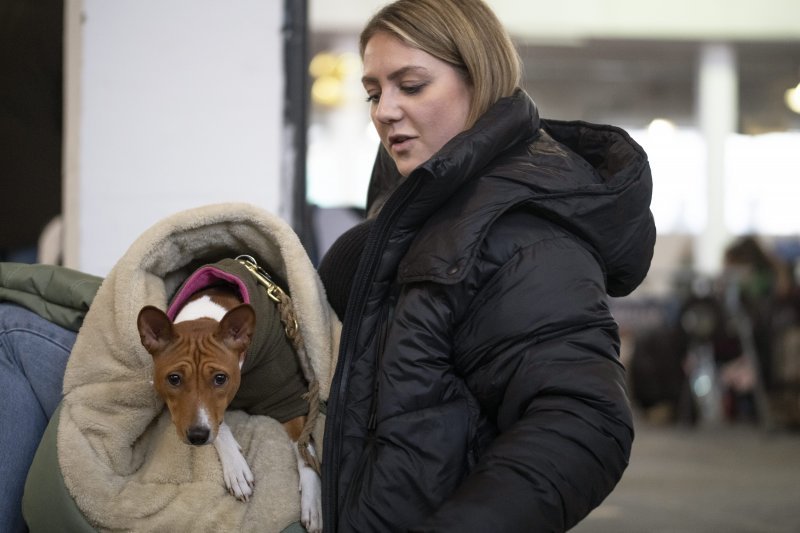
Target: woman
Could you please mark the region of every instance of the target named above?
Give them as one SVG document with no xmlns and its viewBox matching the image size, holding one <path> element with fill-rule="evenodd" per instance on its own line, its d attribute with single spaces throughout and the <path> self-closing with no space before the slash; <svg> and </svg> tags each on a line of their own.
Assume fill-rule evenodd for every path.
<svg viewBox="0 0 800 533">
<path fill-rule="evenodd" d="M 642 281 L 649 267 L 656 232 L 649 209 L 651 183 L 646 154 L 621 130 L 612 127 L 540 120 L 535 104 L 520 88 L 520 64 L 512 43 L 491 10 L 480 0 L 398 0 L 378 12 L 362 31 L 363 83 L 381 145 L 371 189 L 373 220 L 342 237 L 325 258 L 319 270 L 324 280 L 368 231 L 358 265 L 349 291 L 337 369 L 329 401 L 323 459 L 323 504 L 325 531 L 564 531 L 577 523 L 611 492 L 627 465 L 634 432 L 620 363 L 617 326 L 608 308 L 608 296 L 626 295 Z"/>
</svg>

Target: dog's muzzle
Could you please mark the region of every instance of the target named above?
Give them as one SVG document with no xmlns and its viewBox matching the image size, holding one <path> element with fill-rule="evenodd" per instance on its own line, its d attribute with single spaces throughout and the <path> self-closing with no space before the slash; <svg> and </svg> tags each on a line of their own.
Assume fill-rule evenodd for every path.
<svg viewBox="0 0 800 533">
<path fill-rule="evenodd" d="M 188 442 L 192 445 L 196 445 L 196 446 L 208 444 L 210 433 L 210 429 L 206 427 L 199 426 L 195 426 L 187 429 L 186 435 Z"/>
</svg>

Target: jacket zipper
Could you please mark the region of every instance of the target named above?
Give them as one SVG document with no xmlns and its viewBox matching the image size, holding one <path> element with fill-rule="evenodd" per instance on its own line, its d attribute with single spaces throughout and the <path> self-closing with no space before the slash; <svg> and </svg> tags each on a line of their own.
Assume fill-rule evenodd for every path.
<svg viewBox="0 0 800 533">
<path fill-rule="evenodd" d="M 376 348 L 378 350 L 374 370 L 374 381 L 367 428 L 368 429 L 366 442 L 347 490 L 347 494 L 344 500 L 345 510 L 349 507 L 359 491 L 368 464 L 371 460 L 376 442 L 378 395 L 380 386 L 379 373 L 383 358 L 383 350 L 385 346 L 394 306 L 395 291 L 392 290 L 389 300 L 389 305 L 382 310 L 380 320 L 380 331 Z"/>
<path fill-rule="evenodd" d="M 381 328 L 376 347 L 377 353 L 374 372 L 375 374 L 368 426 L 368 434 L 370 439 L 374 438 L 375 431 L 377 427 L 378 396 L 380 385 L 379 373 L 382 366 L 383 359 L 388 333 L 393 318 L 398 289 L 395 285 L 390 291 L 390 293 L 387 304 L 384 308 L 380 321 Z"/>
<path fill-rule="evenodd" d="M 419 177 L 409 176 L 398 188 L 381 211 L 364 249 L 353 285 L 360 288 L 353 296 L 352 306 L 347 314 L 342 330 L 339 358 L 330 391 L 325 432 L 325 451 L 322 464 L 323 502 L 323 522 L 326 531 L 335 532 L 338 527 L 338 480 L 342 441 L 342 410 L 349 380 L 350 362 L 357 337 L 357 327 L 371 286 L 367 282 L 373 279 L 385 246 L 389 232 L 409 200 L 414 197 L 421 186 L 422 181 Z"/>
</svg>

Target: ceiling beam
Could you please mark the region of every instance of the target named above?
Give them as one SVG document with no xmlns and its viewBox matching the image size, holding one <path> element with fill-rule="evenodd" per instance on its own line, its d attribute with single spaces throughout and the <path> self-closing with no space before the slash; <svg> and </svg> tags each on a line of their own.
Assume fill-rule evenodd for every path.
<svg viewBox="0 0 800 533">
<path fill-rule="evenodd" d="M 800 2 L 793 0 L 681 0 L 642 2 L 638 0 L 570 0 L 560 3 L 536 0 L 487 0 L 515 38 L 527 42 L 578 42 L 588 39 L 626 39 L 736 41 L 800 41 Z M 383 0 L 310 0 L 310 30 L 315 31 L 357 33 L 369 17 L 387 2 Z"/>
</svg>

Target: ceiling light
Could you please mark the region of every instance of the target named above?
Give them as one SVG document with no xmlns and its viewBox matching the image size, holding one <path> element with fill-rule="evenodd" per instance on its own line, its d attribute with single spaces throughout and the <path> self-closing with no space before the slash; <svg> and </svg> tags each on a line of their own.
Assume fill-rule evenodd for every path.
<svg viewBox="0 0 800 533">
<path fill-rule="evenodd" d="M 656 118 L 651 121 L 647 128 L 648 134 L 655 136 L 667 136 L 673 134 L 676 128 L 675 124 L 670 120 L 662 118 Z"/>
<path fill-rule="evenodd" d="M 309 71 L 312 77 L 317 78 L 334 75 L 338 62 L 338 58 L 334 54 L 327 52 L 320 52 L 313 57 L 309 65 Z"/>
<path fill-rule="evenodd" d="M 316 79 L 311 86 L 311 95 L 313 103 L 328 107 L 335 107 L 342 104 L 344 97 L 342 82 L 333 76 L 323 76 Z"/>
<path fill-rule="evenodd" d="M 794 112 L 800 114 L 800 82 L 796 87 L 786 90 L 785 95 L 785 101 L 787 106 Z"/>
</svg>

